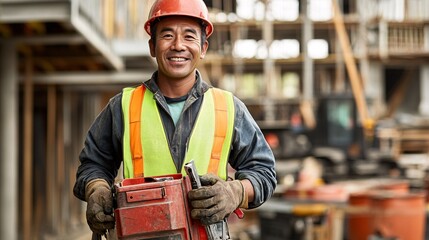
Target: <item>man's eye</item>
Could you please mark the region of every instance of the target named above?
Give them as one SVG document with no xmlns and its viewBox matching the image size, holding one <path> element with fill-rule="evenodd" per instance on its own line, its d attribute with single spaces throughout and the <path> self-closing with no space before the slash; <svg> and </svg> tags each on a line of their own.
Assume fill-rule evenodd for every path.
<svg viewBox="0 0 429 240">
<path fill-rule="evenodd" d="M 174 36 L 171 34 L 165 34 L 161 37 L 166 38 L 171 38 Z"/>
<path fill-rule="evenodd" d="M 193 40 L 197 38 L 196 37 L 192 35 L 188 35 L 184 37 L 189 40 Z"/>
</svg>

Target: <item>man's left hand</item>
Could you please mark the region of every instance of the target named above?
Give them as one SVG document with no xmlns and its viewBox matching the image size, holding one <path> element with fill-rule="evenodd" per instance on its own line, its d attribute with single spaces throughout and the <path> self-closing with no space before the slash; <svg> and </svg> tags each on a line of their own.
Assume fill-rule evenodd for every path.
<svg viewBox="0 0 429 240">
<path fill-rule="evenodd" d="M 198 189 L 193 189 L 187 194 L 193 208 L 191 212 L 192 218 L 200 220 L 204 225 L 209 225 L 221 221 L 239 207 L 247 207 L 247 197 L 243 185 L 239 180 L 225 181 L 213 174 L 208 174 L 200 177 L 202 187 Z"/>
</svg>

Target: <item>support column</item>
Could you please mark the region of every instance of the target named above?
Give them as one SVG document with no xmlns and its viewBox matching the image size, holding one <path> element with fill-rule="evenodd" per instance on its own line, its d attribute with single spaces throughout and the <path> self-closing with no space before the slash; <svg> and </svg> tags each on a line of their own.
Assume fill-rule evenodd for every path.
<svg viewBox="0 0 429 240">
<path fill-rule="evenodd" d="M 429 116 L 429 94 L 428 96 L 429 90 L 429 65 L 426 64 L 421 67 L 420 74 L 420 96 L 419 113 L 426 116 Z"/>
<path fill-rule="evenodd" d="M 313 91 L 314 79 L 313 81 L 314 76 L 313 72 L 314 70 L 314 66 L 313 59 L 309 57 L 308 48 L 308 42 L 313 39 L 313 24 L 310 18 L 308 9 L 309 9 L 310 0 L 305 0 L 307 1 L 303 1 L 302 12 L 303 20 L 302 43 L 302 52 L 304 60 L 303 61 L 303 83 L 302 81 L 303 87 L 303 100 L 312 103 L 314 94 Z"/>
<path fill-rule="evenodd" d="M 359 21 L 357 38 L 359 39 L 358 44 L 359 44 L 358 49 L 358 54 L 360 58 L 360 71 L 363 85 L 364 89 L 368 89 L 367 85 L 370 84 L 371 80 L 369 77 L 370 71 L 370 65 L 369 61 L 368 56 L 367 37 L 368 39 L 367 29 L 368 21 L 365 13 L 368 8 L 368 4 L 366 0 L 361 0 L 356 3 L 358 5 Z"/>
<path fill-rule="evenodd" d="M 18 151 L 18 92 L 17 69 L 17 60 L 14 42 L 5 41 L 0 43 L 0 67 L 1 65 L 0 77 L 0 165 L 0 239 L 18 239 L 18 233 L 17 229 L 18 223 Z"/>
<path fill-rule="evenodd" d="M 273 39 L 274 28 L 272 20 L 268 18 L 270 10 L 269 5 L 272 0 L 265 0 L 265 10 L 264 17 L 262 25 L 263 26 L 262 31 L 262 37 L 265 42 L 266 50 L 267 48 L 268 53 L 267 57 L 263 61 L 263 80 L 266 84 L 266 88 L 262 94 L 267 97 L 263 99 L 264 103 L 263 107 L 264 109 L 264 120 L 269 121 L 276 121 L 275 104 L 271 98 L 277 94 L 276 90 L 276 83 L 277 79 L 275 79 L 274 68 L 274 60 L 271 55 L 269 51 L 270 47 L 272 43 Z"/>
<path fill-rule="evenodd" d="M 427 63 L 426 65 L 422 65 L 420 72 L 420 93 L 421 97 L 420 98 L 419 113 L 426 116 L 429 116 L 429 94 L 428 96 L 429 88 L 429 66 Z M 429 50 L 429 25 L 426 25 L 424 29 L 424 40 L 425 38 L 424 46 L 424 50 L 427 51 Z M 429 3 L 426 4 L 429 6 Z"/>
<path fill-rule="evenodd" d="M 335 38 L 335 58 L 336 62 L 335 71 L 335 80 L 333 86 L 333 91 L 336 93 L 342 93 L 346 92 L 346 80 L 344 59 L 342 47 L 340 41 L 338 34 L 337 34 Z M 342 6 L 342 1 L 341 4 Z"/>
<path fill-rule="evenodd" d="M 263 60 L 263 74 L 264 79 L 262 80 L 266 83 L 266 87 L 263 93 L 265 96 L 273 96 L 277 94 L 276 81 L 274 71 L 274 60 L 269 52 L 270 47 L 273 41 L 274 35 L 274 30 L 273 21 L 269 17 L 270 7 L 269 9 L 270 0 L 265 0 L 265 12 L 263 21 L 262 26 L 263 26 L 262 31 L 262 37 L 265 42 L 266 50 L 267 48 L 268 53 L 267 57 Z"/>
<path fill-rule="evenodd" d="M 426 25 L 424 28 L 424 40 L 425 38 L 424 45 L 424 50 L 427 51 L 429 50 L 429 25 Z M 429 3 L 427 3 L 428 5 L 429 7 Z"/>
<path fill-rule="evenodd" d="M 370 115 L 374 117 L 380 116 L 384 113 L 386 109 L 385 94 L 384 88 L 385 84 L 384 75 L 384 69 L 381 63 L 373 62 L 368 61 L 369 65 L 368 72 L 368 76 L 365 80 L 365 86 L 364 90 L 365 92 L 365 96 L 371 99 L 372 103 L 369 107 Z"/>
<path fill-rule="evenodd" d="M 313 23 L 310 18 L 309 7 L 311 0 L 303 0 L 302 3 L 302 13 L 303 18 L 302 33 L 302 54 L 303 58 L 302 69 L 302 84 L 303 88 L 302 96 L 303 98 L 300 105 L 300 110 L 302 114 L 306 127 L 310 129 L 314 128 L 316 124 L 313 108 L 314 110 L 314 63 L 313 59 L 309 56 L 309 52 L 308 45 L 309 41 L 313 39 Z"/>
<path fill-rule="evenodd" d="M 338 36 L 336 36 L 335 41 L 335 58 L 336 62 L 335 71 L 335 80 L 333 85 L 333 89 L 335 93 L 342 93 L 346 91 L 346 77 L 345 72 L 344 59 L 341 46 L 339 41 Z"/>
</svg>

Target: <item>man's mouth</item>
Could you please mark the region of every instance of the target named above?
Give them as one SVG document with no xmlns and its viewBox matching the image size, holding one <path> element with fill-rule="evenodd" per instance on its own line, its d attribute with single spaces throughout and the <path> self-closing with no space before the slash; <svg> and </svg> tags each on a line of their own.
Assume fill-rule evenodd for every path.
<svg viewBox="0 0 429 240">
<path fill-rule="evenodd" d="M 167 58 L 171 61 L 178 62 L 182 62 L 188 60 L 186 58 L 180 57 L 170 57 L 172 58 Z"/>
</svg>

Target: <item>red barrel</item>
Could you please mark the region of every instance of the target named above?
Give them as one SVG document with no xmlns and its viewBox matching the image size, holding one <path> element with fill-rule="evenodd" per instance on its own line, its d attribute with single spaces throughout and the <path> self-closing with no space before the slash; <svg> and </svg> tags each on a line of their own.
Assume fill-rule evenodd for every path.
<svg viewBox="0 0 429 240">
<path fill-rule="evenodd" d="M 348 240 L 362 240 L 367 239 L 372 233 L 372 227 L 370 223 L 372 222 L 372 217 L 370 209 L 371 199 L 371 192 L 367 191 L 369 192 L 364 192 L 354 193 L 350 195 L 348 201 L 350 208 L 350 212 L 347 216 L 348 224 Z"/>
<path fill-rule="evenodd" d="M 397 180 L 396 181 L 392 180 L 385 183 L 380 183 L 380 184 L 375 186 L 373 189 L 378 190 L 389 191 L 397 193 L 408 193 L 409 191 L 409 181 L 405 181 Z"/>
<path fill-rule="evenodd" d="M 383 193 L 372 195 L 370 206 L 371 207 L 373 216 L 372 223 L 372 228 L 374 232 L 377 231 L 381 233 L 385 237 L 394 237 L 403 240 L 417 240 L 424 239 L 425 223 L 425 205 L 426 201 L 424 192 L 420 192 L 418 193 L 406 193 L 402 194 L 394 193 Z"/>
</svg>

